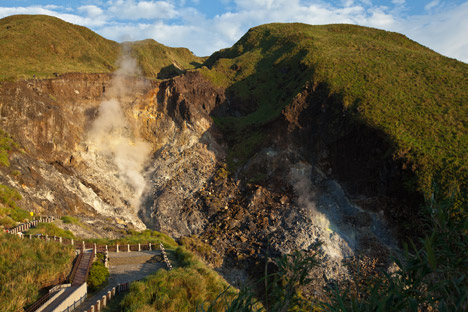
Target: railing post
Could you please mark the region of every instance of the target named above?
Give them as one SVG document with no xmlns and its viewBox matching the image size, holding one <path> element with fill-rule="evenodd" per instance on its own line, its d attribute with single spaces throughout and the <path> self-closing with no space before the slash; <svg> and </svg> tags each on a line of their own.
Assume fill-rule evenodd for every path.
<svg viewBox="0 0 468 312">
<path fill-rule="evenodd" d="M 116 247 L 116 251 L 118 254 L 119 250 L 119 244 L 117 244 Z"/>
<path fill-rule="evenodd" d="M 32 234 L 29 234 L 29 238 L 31 241 L 32 237 Z"/>
<path fill-rule="evenodd" d="M 105 307 L 107 304 L 107 300 L 105 299 L 107 299 L 105 295 L 103 296 L 102 297 L 102 301 L 101 299 L 102 305 L 102 307 Z"/>
<path fill-rule="evenodd" d="M 111 292 L 113 297 L 114 295 L 115 297 L 116 291 L 116 287 L 113 287 Z"/>
<path fill-rule="evenodd" d="M 48 240 L 48 235 L 45 235 L 45 240 L 48 241 L 49 239 Z"/>
<path fill-rule="evenodd" d="M 61 245 L 63 242 L 63 241 L 62 237 L 59 237 L 59 241 Z"/>
<path fill-rule="evenodd" d="M 130 244 L 127 244 L 127 252 L 130 252 Z"/>
<path fill-rule="evenodd" d="M 138 250 L 140 253 L 141 249 L 141 245 L 142 244 L 138 243 Z"/>
<path fill-rule="evenodd" d="M 95 307 L 93 304 L 91 307 L 91 311 L 90 309 L 91 312 L 95 312 Z"/>
<path fill-rule="evenodd" d="M 149 251 L 151 251 L 152 250 L 151 245 L 151 243 L 149 243 Z"/>
<path fill-rule="evenodd" d="M 85 243 L 86 242 L 82 241 L 83 252 L 85 249 Z"/>
<path fill-rule="evenodd" d="M 71 245 L 74 246 L 74 239 L 71 239 Z"/>
<path fill-rule="evenodd" d="M 96 305 L 97 306 L 96 309 L 98 311 L 102 310 L 101 309 L 101 301 L 99 300 L 97 300 Z"/>
</svg>

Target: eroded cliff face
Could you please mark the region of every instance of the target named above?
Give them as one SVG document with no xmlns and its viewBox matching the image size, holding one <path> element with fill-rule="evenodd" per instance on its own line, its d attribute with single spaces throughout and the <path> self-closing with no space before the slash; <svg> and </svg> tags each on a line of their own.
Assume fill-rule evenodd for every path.
<svg viewBox="0 0 468 312">
<path fill-rule="evenodd" d="M 11 154 L 11 169 L 3 169 L 2 182 L 17 188 L 24 197 L 21 205 L 41 213 L 61 215 L 74 214 L 98 228 L 102 236 L 118 227 L 151 228 L 179 237 L 194 234 L 211 245 L 226 260 L 223 267 L 228 279 L 234 266 L 253 271 L 263 266 L 265 254 L 278 255 L 299 249 L 312 250 L 318 240 L 323 242 L 324 266 L 311 273 L 316 276 L 315 293 L 319 293 L 327 281 L 345 279 L 349 274 L 342 261 L 358 255 L 376 258 L 379 265 L 388 266 L 388 253 L 397 246 L 381 208 L 373 204 L 371 209 L 363 210 L 353 196 L 337 182 L 342 164 L 335 164 L 340 159 L 331 148 L 334 144 L 316 134 L 317 141 L 311 141 L 320 120 L 310 115 L 315 113 L 313 90 L 304 90 L 284 111 L 282 117 L 267 126 L 265 143 L 236 173 L 229 176 L 226 170 L 227 139 L 214 123 L 210 115 L 214 109 L 228 102 L 224 90 L 215 87 L 195 71 L 172 79 L 157 82 L 123 76 L 116 84 L 115 76 L 70 74 L 51 79 L 0 83 L 1 127 L 11 134 L 26 152 Z M 143 195 L 135 200 L 136 186 L 130 182 L 131 174 L 121 169 L 117 160 L 122 144 L 103 151 L 95 139 L 97 127 L 106 108 L 103 103 L 119 104 L 111 121 L 122 118 L 125 122 L 104 127 L 108 134 L 135 145 L 148 144 L 150 152 L 136 167 L 144 181 Z M 377 193 L 358 192 L 364 202 Z M 8 170 L 19 170 L 20 175 L 9 174 Z M 130 152 L 121 157 L 133 157 Z M 235 276 L 229 279 L 235 283 Z"/>
<path fill-rule="evenodd" d="M 68 74 L 53 79 L 12 82 L 3 82 L 0 86 L 1 127 L 13 136 L 15 140 L 24 149 L 24 153 L 15 153 L 10 157 L 11 165 L 9 170 L 15 170 L 20 173 L 15 175 L 2 174 L 2 181 L 18 189 L 23 195 L 22 207 L 44 214 L 65 215 L 69 214 L 89 217 L 89 223 L 102 222 L 109 222 L 106 218 L 111 217 L 110 224 L 125 224 L 141 229 L 146 228 L 136 215 L 138 207 L 130 205 L 129 201 L 134 190 L 118 176 L 119 171 L 115 164 L 105 157 L 89 148 L 89 132 L 94 121 L 98 117 L 100 104 L 107 99 L 116 97 L 108 91 L 112 89 L 113 75 Z M 127 118 L 131 119 L 134 114 L 134 108 L 144 99 L 144 95 L 151 86 L 151 82 L 141 79 L 127 78 L 125 82 L 129 93 L 117 95 Z M 129 122 L 131 126 L 128 130 L 133 137 L 138 137 L 139 129 L 136 123 Z"/>
</svg>

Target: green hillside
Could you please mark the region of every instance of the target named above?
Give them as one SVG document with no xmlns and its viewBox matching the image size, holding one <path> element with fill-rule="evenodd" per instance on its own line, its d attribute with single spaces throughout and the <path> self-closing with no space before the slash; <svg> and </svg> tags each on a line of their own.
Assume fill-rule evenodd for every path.
<svg viewBox="0 0 468 312">
<path fill-rule="evenodd" d="M 52 77 L 54 73 L 58 74 L 72 72 L 95 73 L 113 72 L 117 66 L 117 61 L 121 53 L 122 45 L 116 42 L 104 38 L 84 27 L 68 23 L 57 18 L 43 15 L 16 15 L 0 19 L 0 80 L 11 80 L 36 77 Z M 152 40 L 146 40 L 139 42 L 133 43 L 134 50 L 130 53 L 136 56 L 145 75 L 156 79 L 161 69 L 166 68 L 166 72 L 173 63 L 179 64 L 183 69 L 193 68 L 202 61 L 187 49 L 167 47 Z"/>
<path fill-rule="evenodd" d="M 194 56 L 192 52 L 185 48 L 169 48 L 151 39 L 144 40 L 130 43 L 133 55 L 140 65 L 145 76 L 150 77 L 156 77 L 162 79 L 177 75 L 182 73 L 182 69 L 192 69 L 200 66 L 204 59 Z"/>
<path fill-rule="evenodd" d="M 28 77 L 35 75 L 40 78 L 50 76 L 54 73 L 79 72 L 112 72 L 115 68 L 114 64 L 120 52 L 120 47 L 118 43 L 103 38 L 85 27 L 74 25 L 53 17 L 39 15 L 35 16 L 27 15 L 18 15 L 4 18 L 0 20 L 0 49 L 2 53 L 0 57 L 0 79 L 10 79 Z"/>
<path fill-rule="evenodd" d="M 284 107 L 308 84 L 319 90 L 321 101 L 327 101 L 328 109 L 339 110 L 356 123 L 362 123 L 382 131 L 393 145 L 392 155 L 407 162 L 416 174 L 417 181 L 408 187 L 430 194 L 434 181 L 443 186 L 445 192 L 462 191 L 465 195 L 468 184 L 468 65 L 440 55 L 412 41 L 400 34 L 358 26 L 346 25 L 313 26 L 302 24 L 269 24 L 253 28 L 231 48 L 214 53 L 205 63 L 202 73 L 216 84 L 221 85 L 247 103 L 257 103 L 257 107 L 244 108 L 243 117 L 219 116 L 215 120 L 228 132 L 238 136 L 233 145 L 233 154 L 237 156 L 235 149 L 246 149 L 245 141 L 250 141 L 253 146 L 262 140 L 262 134 L 255 129 L 279 117 Z"/>
</svg>

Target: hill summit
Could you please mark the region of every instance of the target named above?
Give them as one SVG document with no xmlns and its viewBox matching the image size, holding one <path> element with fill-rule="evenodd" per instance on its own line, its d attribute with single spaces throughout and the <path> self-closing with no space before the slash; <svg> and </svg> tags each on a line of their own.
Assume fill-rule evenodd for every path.
<svg viewBox="0 0 468 312">
<path fill-rule="evenodd" d="M 123 46 L 129 46 L 130 54 L 137 59 L 144 75 L 155 78 L 159 75 L 164 78 L 182 73 L 186 69 L 194 68 L 203 60 L 195 56 L 187 48 L 170 48 L 151 40 L 120 44 L 102 37 L 87 28 L 69 23 L 54 17 L 42 15 L 16 15 L 0 19 L 0 48 L 2 52 L 0 59 L 0 80 L 37 77 L 38 78 L 51 77 L 55 74 L 60 74 L 73 72 L 92 73 L 109 73 L 116 70 Z"/>
</svg>

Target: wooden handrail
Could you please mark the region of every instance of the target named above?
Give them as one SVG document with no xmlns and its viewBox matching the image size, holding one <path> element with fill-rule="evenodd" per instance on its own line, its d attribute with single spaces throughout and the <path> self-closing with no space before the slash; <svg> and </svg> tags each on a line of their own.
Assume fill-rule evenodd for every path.
<svg viewBox="0 0 468 312">
<path fill-rule="evenodd" d="M 75 277 L 77 271 L 80 263 L 83 256 L 84 250 L 81 250 L 81 251 L 77 258 L 69 278 L 70 283 L 73 283 L 73 281 Z"/>
<path fill-rule="evenodd" d="M 35 311 L 47 301 L 50 297 L 50 293 L 48 293 L 46 294 L 30 306 L 29 307 L 24 309 L 25 312 L 31 312 Z"/>
</svg>

